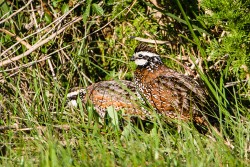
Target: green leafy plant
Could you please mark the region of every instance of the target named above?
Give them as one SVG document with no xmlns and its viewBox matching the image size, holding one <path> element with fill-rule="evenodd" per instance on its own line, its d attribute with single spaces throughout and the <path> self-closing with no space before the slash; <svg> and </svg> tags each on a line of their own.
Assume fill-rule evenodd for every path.
<svg viewBox="0 0 250 167">
<path fill-rule="evenodd" d="M 249 162 L 250 123 L 249 104 L 249 13 L 249 2 L 241 0 L 210 0 L 194 1 L 180 0 L 176 1 L 108 0 L 64 1 L 60 0 L 42 1 L 0 1 L 0 128 L 0 162 L 2 166 L 149 166 L 247 166 Z M 121 79 L 132 80 L 135 65 L 129 61 L 135 47 L 141 40 L 154 44 L 157 50 L 162 56 L 166 65 L 174 69 L 202 80 L 211 93 L 211 99 L 218 107 L 219 113 L 220 135 L 213 131 L 206 136 L 199 133 L 192 124 L 177 120 L 174 127 L 154 112 L 151 122 L 140 121 L 139 125 L 128 122 L 121 129 L 122 120 L 122 114 L 109 107 L 106 112 L 107 119 L 103 120 L 96 114 L 91 102 L 85 105 L 78 99 L 78 108 L 71 109 L 66 104 L 66 96 L 70 88 L 77 86 L 84 87 L 100 80 L 117 80 Z"/>
</svg>

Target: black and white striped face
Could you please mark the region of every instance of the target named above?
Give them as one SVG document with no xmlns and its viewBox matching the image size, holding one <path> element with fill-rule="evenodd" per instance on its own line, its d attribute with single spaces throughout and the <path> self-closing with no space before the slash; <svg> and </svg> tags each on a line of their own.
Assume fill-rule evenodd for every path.
<svg viewBox="0 0 250 167">
<path fill-rule="evenodd" d="M 68 106 L 73 107 L 77 107 L 77 101 L 78 95 L 80 99 L 83 99 L 85 97 L 86 93 L 86 89 L 80 89 L 78 90 L 78 89 L 76 90 L 71 92 L 67 94 L 67 102 L 66 102 Z"/>
<path fill-rule="evenodd" d="M 154 64 L 158 64 L 161 63 L 161 59 L 159 55 L 158 54 L 146 51 L 138 51 L 140 52 L 135 52 L 133 56 L 132 55 L 131 60 L 135 62 L 137 64 L 135 65 L 141 66 L 145 66 Z"/>
<path fill-rule="evenodd" d="M 134 61 L 136 64 L 137 65 L 141 67 L 145 67 L 150 66 L 151 68 L 158 64 L 161 64 L 162 62 L 160 56 L 156 51 L 154 47 L 151 47 L 145 44 L 145 43 L 141 43 L 135 48 L 133 56 L 131 57 L 131 61 Z"/>
</svg>

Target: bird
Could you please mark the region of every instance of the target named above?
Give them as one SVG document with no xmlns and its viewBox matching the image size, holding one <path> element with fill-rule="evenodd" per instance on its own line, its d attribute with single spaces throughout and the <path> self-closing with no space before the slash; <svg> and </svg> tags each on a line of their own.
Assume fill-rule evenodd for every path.
<svg viewBox="0 0 250 167">
<path fill-rule="evenodd" d="M 133 82 L 124 80 L 120 80 L 116 81 L 112 80 L 113 81 L 101 81 L 93 84 L 85 88 L 73 88 L 71 92 L 67 94 L 67 102 L 68 106 L 77 107 L 77 98 L 79 97 L 85 106 L 89 101 L 93 106 L 94 110 L 98 113 L 101 118 L 104 118 L 107 112 L 108 107 L 113 107 L 115 111 L 123 110 L 123 117 L 131 117 L 133 116 L 138 117 L 143 120 L 147 120 L 147 110 L 142 107 L 142 103 L 140 99 L 140 95 L 137 94 L 135 86 Z"/>
<path fill-rule="evenodd" d="M 198 81 L 189 76 L 187 76 L 172 69 L 164 65 L 159 54 L 156 51 L 156 49 L 144 43 L 140 43 L 135 49 L 130 61 L 134 61 L 137 66 L 134 75 L 134 83 L 138 92 L 157 112 L 165 117 L 173 119 L 180 119 L 186 121 L 192 121 L 196 125 L 208 127 L 209 123 L 209 119 L 212 120 L 211 115 L 207 110 L 205 113 L 205 109 L 208 105 L 207 106 L 208 93 L 201 81 Z"/>
</svg>

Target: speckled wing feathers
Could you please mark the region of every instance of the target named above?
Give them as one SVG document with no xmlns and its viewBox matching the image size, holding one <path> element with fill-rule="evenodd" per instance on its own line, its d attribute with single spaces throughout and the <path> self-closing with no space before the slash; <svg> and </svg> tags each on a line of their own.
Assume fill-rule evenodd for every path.
<svg viewBox="0 0 250 167">
<path fill-rule="evenodd" d="M 81 94 L 81 99 L 84 105 L 88 102 L 88 101 L 93 104 L 94 108 L 99 115 L 103 118 L 105 115 L 107 111 L 106 111 L 109 106 L 113 106 L 116 111 L 123 109 L 124 110 L 124 114 L 127 115 L 133 116 L 133 115 L 141 117 L 144 120 L 147 115 L 147 111 L 141 107 L 139 103 L 141 103 L 140 99 L 138 99 L 136 89 L 133 83 L 133 82 L 121 80 L 122 81 L 104 81 L 92 84 L 92 85 L 87 87 L 84 94 Z M 75 100 L 78 96 L 74 96 Z M 72 101 L 72 96 L 71 99 Z"/>
</svg>

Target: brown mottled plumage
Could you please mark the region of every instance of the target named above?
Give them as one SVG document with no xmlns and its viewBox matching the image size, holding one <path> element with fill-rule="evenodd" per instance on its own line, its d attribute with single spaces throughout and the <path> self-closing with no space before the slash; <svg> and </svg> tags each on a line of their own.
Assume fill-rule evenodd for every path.
<svg viewBox="0 0 250 167">
<path fill-rule="evenodd" d="M 76 101 L 78 96 L 80 97 L 83 103 L 84 104 L 85 104 L 89 101 L 92 103 L 95 110 L 100 116 L 100 117 L 104 118 L 105 115 L 109 106 L 113 106 L 116 112 L 117 111 L 123 109 L 124 111 L 125 117 L 126 115 L 133 116 L 137 116 L 143 119 L 145 119 L 147 115 L 147 111 L 142 108 L 140 104 L 140 100 L 138 99 L 136 89 L 133 82 L 129 81 L 121 80 L 119 81 L 103 81 L 96 83 L 93 84 L 84 89 L 81 89 L 77 88 L 77 90 L 73 91 L 67 95 L 68 100 L 70 105 L 76 105 Z"/>
<path fill-rule="evenodd" d="M 196 124 L 203 125 L 207 126 L 207 119 L 208 113 L 204 113 L 203 110 L 207 104 L 207 96 L 206 89 L 203 87 L 194 79 L 184 75 L 167 67 L 163 64 L 159 55 L 154 49 L 144 44 L 140 44 L 135 50 L 133 57 L 131 59 L 137 64 L 137 68 L 135 72 L 135 84 L 143 97 L 160 113 L 168 117 L 173 118 L 178 118 L 184 120 L 192 120 Z"/>
</svg>

